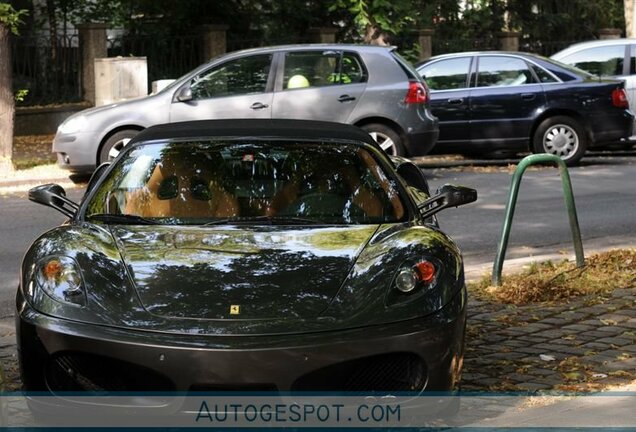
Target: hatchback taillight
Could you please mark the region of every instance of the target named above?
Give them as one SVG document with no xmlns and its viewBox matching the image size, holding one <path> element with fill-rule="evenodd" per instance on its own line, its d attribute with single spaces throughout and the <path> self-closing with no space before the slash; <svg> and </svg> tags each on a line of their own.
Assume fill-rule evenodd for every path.
<svg viewBox="0 0 636 432">
<path fill-rule="evenodd" d="M 427 102 L 428 98 L 428 90 L 424 83 L 417 81 L 410 81 L 408 91 L 404 101 L 407 104 L 414 104 L 423 103 Z"/>
<path fill-rule="evenodd" d="M 612 104 L 617 107 L 622 108 L 629 108 L 629 103 L 627 97 L 626 91 L 622 88 L 617 88 L 613 90 L 612 95 Z"/>
</svg>

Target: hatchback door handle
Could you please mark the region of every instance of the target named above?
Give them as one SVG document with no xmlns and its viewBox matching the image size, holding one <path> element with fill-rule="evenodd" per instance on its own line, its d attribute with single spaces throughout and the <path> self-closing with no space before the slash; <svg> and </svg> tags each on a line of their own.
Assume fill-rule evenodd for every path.
<svg viewBox="0 0 636 432">
<path fill-rule="evenodd" d="M 355 100 L 356 98 L 352 96 L 345 94 L 346 95 L 341 95 L 338 99 L 339 102 L 350 102 Z"/>
<path fill-rule="evenodd" d="M 449 104 L 458 105 L 463 103 L 463 98 L 456 98 L 454 99 L 448 99 L 448 102 Z"/>
<path fill-rule="evenodd" d="M 268 104 L 264 104 L 260 102 L 256 102 L 252 104 L 250 108 L 254 110 L 258 110 L 268 108 L 269 106 Z"/>
<path fill-rule="evenodd" d="M 531 100 L 535 99 L 536 95 L 537 94 L 531 93 L 524 93 L 520 95 L 523 100 Z"/>
</svg>

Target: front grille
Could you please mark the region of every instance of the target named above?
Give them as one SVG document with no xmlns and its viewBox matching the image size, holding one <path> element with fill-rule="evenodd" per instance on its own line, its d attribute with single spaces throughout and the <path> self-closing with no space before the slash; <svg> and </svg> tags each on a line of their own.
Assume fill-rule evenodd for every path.
<svg viewBox="0 0 636 432">
<path fill-rule="evenodd" d="M 420 357 L 411 353 L 390 353 L 343 362 L 320 369 L 303 376 L 294 383 L 293 390 L 298 391 L 357 391 L 361 392 L 380 391 L 384 392 L 409 391 L 418 391 L 423 390 L 427 382 L 427 373 L 425 364 Z"/>
<path fill-rule="evenodd" d="M 102 356 L 80 353 L 70 353 L 66 352 L 55 356 L 50 359 L 46 370 L 46 379 L 48 387 L 52 392 L 73 391 L 110 392 L 137 391 L 141 392 L 156 391 L 173 391 L 174 387 L 170 380 L 155 372 L 143 367 L 122 361 Z"/>
<path fill-rule="evenodd" d="M 274 384 L 268 383 L 260 384 L 257 383 L 253 384 L 196 384 L 191 386 L 189 390 L 191 392 L 277 392 L 279 388 Z"/>
</svg>

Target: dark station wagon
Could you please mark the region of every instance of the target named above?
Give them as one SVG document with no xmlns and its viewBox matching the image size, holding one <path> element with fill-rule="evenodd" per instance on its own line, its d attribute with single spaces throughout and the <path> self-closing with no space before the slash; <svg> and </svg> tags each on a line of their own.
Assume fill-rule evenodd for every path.
<svg viewBox="0 0 636 432">
<path fill-rule="evenodd" d="M 473 52 L 437 56 L 418 66 L 417 70 L 427 80 L 431 93 L 431 109 L 440 122 L 440 134 L 435 151 L 444 153 L 453 152 L 467 153 L 488 152 L 524 152 L 549 153 L 559 156 L 569 165 L 577 163 L 589 148 L 596 148 L 628 138 L 631 134 L 633 115 L 630 111 L 623 82 L 611 79 L 601 79 L 586 72 L 537 55 L 513 52 Z"/>
</svg>

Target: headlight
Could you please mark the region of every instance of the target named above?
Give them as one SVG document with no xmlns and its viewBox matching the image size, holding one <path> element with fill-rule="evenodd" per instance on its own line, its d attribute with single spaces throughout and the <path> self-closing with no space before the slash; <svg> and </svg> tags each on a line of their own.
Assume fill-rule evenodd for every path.
<svg viewBox="0 0 636 432">
<path fill-rule="evenodd" d="M 79 132 L 85 129 L 88 122 L 85 116 L 81 115 L 79 116 L 70 118 L 64 122 L 58 127 L 58 131 L 65 134 L 70 134 Z"/>
<path fill-rule="evenodd" d="M 45 258 L 39 262 L 36 268 L 36 278 L 38 286 L 49 296 L 53 299 L 59 302 L 80 306 L 86 305 L 86 297 L 80 272 L 77 263 L 71 257 L 59 257 L 55 256 Z"/>
<path fill-rule="evenodd" d="M 402 268 L 398 273 L 395 280 L 395 284 L 397 289 L 402 292 L 406 293 L 412 291 L 416 287 L 418 282 L 418 278 L 416 272 L 411 268 Z"/>
<path fill-rule="evenodd" d="M 419 286 L 426 288 L 433 286 L 435 284 L 437 273 L 437 267 L 430 261 L 426 260 L 422 260 L 413 265 L 404 266 L 398 271 L 395 280 L 395 287 L 400 291 L 404 293 L 409 293 Z"/>
</svg>

